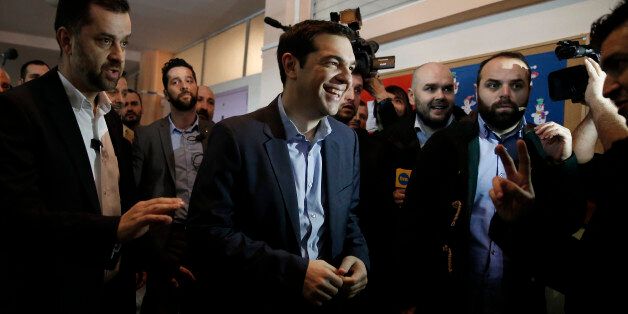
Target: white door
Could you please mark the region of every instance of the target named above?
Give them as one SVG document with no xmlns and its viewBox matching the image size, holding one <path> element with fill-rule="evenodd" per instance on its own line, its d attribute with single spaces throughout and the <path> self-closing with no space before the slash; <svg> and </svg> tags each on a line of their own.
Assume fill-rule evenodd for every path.
<svg viewBox="0 0 628 314">
<path fill-rule="evenodd" d="M 241 115 L 247 113 L 248 87 L 245 87 L 237 89 L 217 94 L 215 100 L 215 109 L 213 117 L 213 122 L 218 122 L 226 118 L 233 116 Z"/>
</svg>

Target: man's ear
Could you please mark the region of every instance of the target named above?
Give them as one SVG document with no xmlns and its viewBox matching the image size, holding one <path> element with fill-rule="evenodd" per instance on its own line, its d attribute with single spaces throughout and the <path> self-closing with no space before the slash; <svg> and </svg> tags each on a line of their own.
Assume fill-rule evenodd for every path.
<svg viewBox="0 0 628 314">
<path fill-rule="evenodd" d="M 409 99 L 411 105 L 414 105 L 415 104 L 414 93 L 412 89 L 413 88 L 408 88 L 407 93 L 407 95 Z"/>
<path fill-rule="evenodd" d="M 69 30 L 65 27 L 61 27 L 57 30 L 56 34 L 56 38 L 62 52 L 66 55 L 70 55 L 72 50 L 72 37 Z"/>
<path fill-rule="evenodd" d="M 165 88 L 163 91 L 164 97 L 166 100 L 170 101 L 171 99 L 169 94 L 167 90 Z"/>
<path fill-rule="evenodd" d="M 293 80 L 297 78 L 297 69 L 299 66 L 299 62 L 297 58 L 293 55 L 290 53 L 284 53 L 281 58 L 282 64 L 286 75 L 286 79 L 293 79 Z"/>
</svg>

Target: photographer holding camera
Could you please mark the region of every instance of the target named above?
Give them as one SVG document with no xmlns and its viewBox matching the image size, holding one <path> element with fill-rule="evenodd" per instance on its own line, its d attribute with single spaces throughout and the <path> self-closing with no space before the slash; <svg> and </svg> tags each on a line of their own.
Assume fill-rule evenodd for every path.
<svg viewBox="0 0 628 314">
<path fill-rule="evenodd" d="M 626 65 L 628 53 L 628 2 L 624 0 L 612 12 L 593 23 L 591 30 L 591 45 L 601 52 L 601 66 L 591 59 L 584 59 L 589 78 L 584 98 L 591 111 L 575 130 L 573 145 L 582 171 L 583 187 L 588 197 L 597 205 L 580 241 L 568 234 L 559 234 L 541 220 L 543 213 L 538 210 L 543 200 L 536 198 L 531 182 L 527 151 L 524 144 L 519 142 L 519 170 L 502 147 L 495 149 L 507 166 L 508 179 L 495 177 L 490 195 L 498 212 L 491 224 L 491 236 L 506 249 L 526 257 L 536 270 L 539 279 L 566 294 L 566 313 L 604 313 L 615 312 L 622 307 L 625 288 L 612 289 L 628 278 L 625 255 L 617 252 L 626 246 L 627 235 L 624 229 L 627 217 L 624 195 L 628 189 L 628 129 L 625 116 L 628 100 L 628 69 Z M 598 137 L 604 147 L 604 154 L 594 155 L 594 146 Z"/>
</svg>

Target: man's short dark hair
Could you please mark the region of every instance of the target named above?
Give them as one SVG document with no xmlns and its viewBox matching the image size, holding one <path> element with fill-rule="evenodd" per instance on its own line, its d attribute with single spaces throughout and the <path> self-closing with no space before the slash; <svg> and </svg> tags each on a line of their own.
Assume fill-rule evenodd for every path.
<svg viewBox="0 0 628 314">
<path fill-rule="evenodd" d="M 521 61 L 526 65 L 527 69 L 527 73 L 528 83 L 532 82 L 531 81 L 531 72 L 530 67 L 528 63 L 523 54 L 513 51 L 504 51 L 493 55 L 487 59 L 481 62 L 477 74 L 476 85 L 479 89 L 481 77 L 481 72 L 485 65 L 492 60 L 498 58 L 502 58 L 517 59 Z"/>
<path fill-rule="evenodd" d="M 79 33 L 82 27 L 91 23 L 91 19 L 90 8 L 91 4 L 97 5 L 111 12 L 120 13 L 128 13 L 130 10 L 127 0 L 83 0 L 79 1 L 65 0 L 58 0 L 56 15 L 54 26 L 56 32 L 61 27 L 65 27 L 69 31 L 75 34 Z"/>
<path fill-rule="evenodd" d="M 282 83 L 285 84 L 286 80 L 285 70 L 282 63 L 282 56 L 286 53 L 291 53 L 299 62 L 302 68 L 306 62 L 306 58 L 309 53 L 317 51 L 317 47 L 314 46 L 314 40 L 317 35 L 324 34 L 336 35 L 346 37 L 349 39 L 353 38 L 354 34 L 352 30 L 341 24 L 333 22 L 320 20 L 306 20 L 292 26 L 280 36 L 277 52 L 277 59 L 279 66 L 280 74 Z"/>
<path fill-rule="evenodd" d="M 625 0 L 616 6 L 610 14 L 605 15 L 601 17 L 592 24 L 590 34 L 590 43 L 593 48 L 599 51 L 602 44 L 610 34 L 612 31 L 628 22 L 628 1 Z"/>
<path fill-rule="evenodd" d="M 191 70 L 192 73 L 195 81 L 197 80 L 195 72 L 192 66 L 184 60 L 179 58 L 173 58 L 166 62 L 162 68 L 162 82 L 164 87 L 167 91 L 168 81 L 168 77 L 167 75 L 169 71 L 173 68 L 178 67 L 185 67 Z"/>
<path fill-rule="evenodd" d="M 20 76 L 22 80 L 25 80 L 26 78 L 27 70 L 28 66 L 32 65 L 36 65 L 45 66 L 49 68 L 50 68 L 48 64 L 43 61 L 39 60 L 32 60 L 25 63 L 21 66 L 20 72 Z"/>
<path fill-rule="evenodd" d="M 136 94 L 137 95 L 139 99 L 140 105 L 142 105 L 142 100 L 141 96 L 138 91 L 134 90 L 135 89 L 128 88 L 127 91 L 127 96 L 130 93 Z"/>
</svg>

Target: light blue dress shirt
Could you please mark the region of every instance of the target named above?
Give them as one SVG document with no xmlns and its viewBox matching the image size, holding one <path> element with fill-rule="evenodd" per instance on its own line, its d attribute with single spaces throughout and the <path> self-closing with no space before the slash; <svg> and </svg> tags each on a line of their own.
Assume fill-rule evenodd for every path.
<svg viewBox="0 0 628 314">
<path fill-rule="evenodd" d="M 504 145 L 510 155 L 516 157 L 516 141 L 522 137 L 526 119 L 521 120 L 518 126 L 512 131 L 499 137 L 490 129 L 478 114 L 479 132 L 479 147 L 480 151 L 476 192 L 470 220 L 470 230 L 471 234 L 470 251 L 471 272 L 470 277 L 471 307 L 473 313 L 499 313 L 503 300 L 501 285 L 504 273 L 508 271 L 509 259 L 503 255 L 501 248 L 488 236 L 490 222 L 496 210 L 488 192 L 492 187 L 492 179 L 496 176 L 505 176 L 503 164 L 494 150 L 498 144 Z"/>
<path fill-rule="evenodd" d="M 185 223 L 187 215 L 187 210 L 198 168 L 203 158 L 203 148 L 202 143 L 197 136 L 199 135 L 199 120 L 197 115 L 195 122 L 191 126 L 184 130 L 178 129 L 174 124 L 170 116 L 168 118 L 169 122 L 172 147 L 174 156 L 175 182 L 176 196 L 184 201 L 185 205 L 181 208 L 176 210 L 174 214 L 174 223 Z"/>
<path fill-rule="evenodd" d="M 300 133 L 294 124 L 288 117 L 283 106 L 282 97 L 278 97 L 278 104 L 281 120 L 285 130 L 287 144 L 296 191 L 300 228 L 300 249 L 302 257 L 312 260 L 318 259 L 323 241 L 325 213 L 322 203 L 322 184 L 323 162 L 321 151 L 323 140 L 333 131 L 326 117 L 320 121 L 315 134 L 311 142 L 307 140 L 304 134 Z"/>
</svg>

